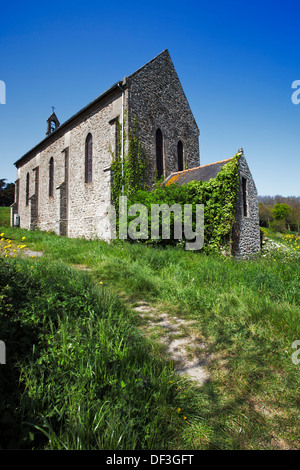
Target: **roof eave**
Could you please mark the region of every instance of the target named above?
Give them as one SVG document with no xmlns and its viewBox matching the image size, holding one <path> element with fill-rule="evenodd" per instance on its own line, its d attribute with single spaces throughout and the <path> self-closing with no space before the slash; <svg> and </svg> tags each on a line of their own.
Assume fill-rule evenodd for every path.
<svg viewBox="0 0 300 470">
<path fill-rule="evenodd" d="M 32 153 L 37 153 L 37 150 L 42 147 L 55 136 L 60 135 L 61 130 L 67 127 L 81 115 L 83 115 L 91 108 L 99 102 L 100 102 L 110 94 L 123 85 L 123 89 L 124 87 L 123 81 L 118 81 L 111 87 L 75 114 L 62 124 L 49 135 L 41 141 L 34 147 L 25 154 L 14 163 L 17 168 L 20 167 L 24 160 L 28 159 Z"/>
</svg>

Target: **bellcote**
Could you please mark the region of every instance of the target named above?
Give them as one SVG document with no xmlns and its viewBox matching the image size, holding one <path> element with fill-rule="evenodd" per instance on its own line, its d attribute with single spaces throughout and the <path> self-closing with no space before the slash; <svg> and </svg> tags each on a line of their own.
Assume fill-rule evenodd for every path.
<svg viewBox="0 0 300 470">
<path fill-rule="evenodd" d="M 53 112 L 47 120 L 47 130 L 46 134 L 47 136 L 51 134 L 53 132 L 60 126 L 60 122 L 59 122 L 57 117 L 53 110 Z"/>
</svg>

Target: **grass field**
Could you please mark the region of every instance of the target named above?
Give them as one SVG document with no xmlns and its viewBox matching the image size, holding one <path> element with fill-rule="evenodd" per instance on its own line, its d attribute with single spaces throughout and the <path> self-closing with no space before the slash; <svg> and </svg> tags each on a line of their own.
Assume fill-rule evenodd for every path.
<svg viewBox="0 0 300 470">
<path fill-rule="evenodd" d="M 10 207 L 0 207 L 0 227 L 8 227 L 10 224 Z"/>
<path fill-rule="evenodd" d="M 113 243 L 61 238 L 51 233 L 31 232 L 3 227 L 4 238 L 1 244 L 1 293 L 2 299 L 0 337 L 7 345 L 6 377 L 1 366 L 1 393 L 8 399 L 1 404 L 1 447 L 6 448 L 12 445 L 28 448 L 113 449 L 299 449 L 299 365 L 293 361 L 293 342 L 300 339 L 300 270 L 298 242 L 294 243 L 292 256 L 270 244 L 259 257 L 246 261 L 207 256 L 174 248 L 159 249 L 141 244 Z M 149 302 L 160 310 L 187 320 L 194 320 L 193 332 L 204 340 L 213 359 L 210 364 L 210 380 L 200 388 L 174 373 L 161 345 L 142 334 L 143 321 L 131 308 L 140 300 Z M 22 254 L 27 248 L 44 252 L 42 257 L 23 259 Z M 289 247 L 289 238 L 281 242 Z"/>
</svg>

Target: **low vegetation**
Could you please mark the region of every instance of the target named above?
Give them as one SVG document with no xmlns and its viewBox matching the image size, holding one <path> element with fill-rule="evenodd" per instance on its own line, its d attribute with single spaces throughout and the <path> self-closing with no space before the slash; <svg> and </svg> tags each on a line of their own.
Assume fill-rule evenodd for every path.
<svg viewBox="0 0 300 470">
<path fill-rule="evenodd" d="M 10 223 L 10 207 L 0 207 L 0 227 L 9 227 Z"/>
<path fill-rule="evenodd" d="M 4 207 L 8 207 L 14 202 L 15 184 L 11 182 L 12 183 L 7 183 L 6 181 L 8 180 L 4 179 L 0 179 L 0 208 Z"/>
<path fill-rule="evenodd" d="M 273 231 L 281 233 L 289 232 L 290 230 L 300 232 L 300 197 L 284 197 L 279 195 L 274 197 L 264 196 L 259 197 L 259 213 L 260 225 Z"/>
<path fill-rule="evenodd" d="M 7 364 L 0 369 L 1 381 L 0 443 L 2 448 L 101 449 L 299 449 L 299 365 L 293 359 L 293 342 L 300 339 L 300 251 L 298 237 L 280 239 L 283 246 L 294 248 L 293 256 L 288 257 L 285 249 L 278 250 L 268 232 L 262 254 L 246 261 L 185 251 L 175 247 L 153 247 L 138 243 L 117 242 L 110 244 L 95 240 L 69 239 L 59 237 L 51 233 L 32 232 L 4 227 L 1 241 L 0 274 L 1 315 L 0 338 L 7 344 Z M 193 333 L 203 339 L 212 358 L 210 362 L 210 379 L 201 387 L 174 373 L 161 345 L 142 334 L 143 319 L 131 309 L 138 301 L 146 301 L 160 310 L 180 318 L 193 321 Z M 41 258 L 24 256 L 27 249 L 44 252 Z"/>
</svg>

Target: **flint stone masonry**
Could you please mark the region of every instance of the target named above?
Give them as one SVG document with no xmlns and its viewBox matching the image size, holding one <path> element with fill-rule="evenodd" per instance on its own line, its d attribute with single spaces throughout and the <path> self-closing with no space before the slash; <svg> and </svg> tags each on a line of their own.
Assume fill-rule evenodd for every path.
<svg viewBox="0 0 300 470">
<path fill-rule="evenodd" d="M 156 166 L 155 134 L 158 127 L 162 131 L 164 144 L 163 155 L 164 176 L 177 169 L 177 146 L 180 139 L 183 144 L 185 166 L 199 165 L 199 146 L 198 141 L 199 131 L 168 52 L 166 50 L 133 74 L 119 82 L 61 126 L 54 112 L 47 120 L 47 138 L 16 162 L 17 170 L 17 187 L 15 201 L 12 208 L 12 222 L 15 214 L 19 215 L 21 227 L 27 229 L 39 228 L 45 231 L 53 231 L 58 234 L 74 237 L 98 238 L 108 240 L 112 237 L 108 210 L 111 203 L 111 189 L 112 179 L 111 168 L 112 158 L 110 150 L 116 152 L 116 122 L 122 120 L 122 97 L 123 99 L 123 112 L 126 117 L 125 130 L 127 136 L 124 151 L 125 155 L 128 148 L 128 136 L 136 115 L 138 126 L 138 137 L 142 144 L 152 170 L 149 176 L 149 183 L 153 185 Z M 85 144 L 88 133 L 92 134 L 93 144 L 92 182 L 85 184 Z M 52 156 L 54 161 L 54 195 L 49 197 L 49 163 Z M 29 189 L 29 203 L 26 205 L 26 176 L 28 172 L 30 180 Z M 50 122 L 56 122 L 55 128 L 50 132 Z"/>
<path fill-rule="evenodd" d="M 110 146 L 114 151 L 115 139 L 115 132 L 109 122 L 121 114 L 121 90 L 115 90 L 114 95 L 100 104 L 99 109 L 93 110 L 66 126 L 64 132 L 59 128 L 48 137 L 54 141 L 47 142 L 41 150 L 37 153 L 32 152 L 24 163 L 17 169 L 18 181 L 18 193 L 13 209 L 20 217 L 20 227 L 33 230 L 36 226 L 45 231 L 53 231 L 58 234 L 73 237 L 99 238 L 106 240 L 110 240 L 110 229 L 108 215 L 108 208 L 111 201 L 111 171 L 105 171 L 111 164 Z M 90 132 L 93 138 L 93 181 L 85 184 L 85 139 Z M 54 160 L 54 195 L 49 197 L 49 163 L 52 156 Z M 29 204 L 26 206 L 26 176 L 28 172 L 30 176 L 29 197 Z M 35 169 L 38 168 L 38 174 Z"/>
<path fill-rule="evenodd" d="M 245 258 L 252 254 L 256 253 L 260 251 L 260 238 L 259 213 L 257 191 L 253 178 L 244 155 L 240 155 L 239 162 L 239 178 L 240 182 L 239 186 L 237 203 L 235 217 L 235 223 L 233 229 L 233 253 L 236 257 Z M 244 200 L 242 178 L 246 179 L 246 198 L 247 216 L 244 215 Z"/>
<path fill-rule="evenodd" d="M 155 144 L 157 128 L 162 131 L 163 139 L 163 156 L 164 178 L 168 177 L 172 171 L 178 171 L 177 145 L 180 140 L 183 145 L 183 169 L 200 165 L 199 152 L 199 130 L 169 54 L 166 50 L 128 78 L 129 123 L 132 127 L 135 115 L 139 126 L 138 132 L 139 138 L 152 164 L 151 178 L 153 179 L 156 168 L 156 159 Z"/>
</svg>

